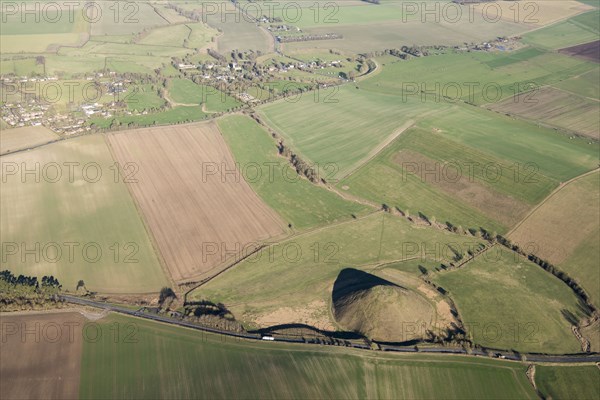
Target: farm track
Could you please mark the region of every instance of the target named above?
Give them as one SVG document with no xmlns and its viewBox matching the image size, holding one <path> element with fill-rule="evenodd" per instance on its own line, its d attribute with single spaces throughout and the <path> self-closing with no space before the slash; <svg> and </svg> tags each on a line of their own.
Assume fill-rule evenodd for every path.
<svg viewBox="0 0 600 400">
<path fill-rule="evenodd" d="M 138 310 L 133 310 L 119 306 L 85 299 L 75 296 L 63 294 L 61 297 L 66 302 L 74 304 L 92 307 L 140 318 L 210 333 L 252 340 L 262 340 L 262 335 L 258 334 L 244 333 L 239 333 L 207 327 L 195 324 L 183 320 L 163 316 L 144 313 Z M 472 356 L 470 357 L 488 356 L 486 352 L 479 350 L 474 350 L 469 353 L 464 348 L 451 348 L 433 347 L 416 349 L 415 347 L 408 347 L 389 345 L 380 345 L 382 351 L 409 353 L 418 353 L 459 355 Z M 526 354 L 528 362 L 553 363 L 587 363 L 592 362 L 596 363 L 600 362 L 600 352 L 587 355 L 577 354 L 551 355 L 539 354 Z M 302 343 L 308 345 L 321 345 L 316 343 L 306 342 L 300 339 L 292 339 L 280 337 L 275 337 L 274 341 L 290 343 Z M 513 353 L 498 351 L 494 351 L 506 360 L 517 361 L 521 361 L 521 356 Z M 369 346 L 365 345 L 352 343 L 348 347 L 365 350 L 371 350 Z"/>
<path fill-rule="evenodd" d="M 356 164 L 353 169 L 339 179 L 340 181 L 346 179 L 363 166 L 367 164 L 385 149 L 389 145 L 399 137 L 403 133 L 411 128 L 415 126 L 415 120 L 408 120 L 401 126 L 392 133 L 392 134 L 376 147 L 364 158 L 357 163 Z"/>
<path fill-rule="evenodd" d="M 187 302 L 187 296 L 192 292 L 198 288 L 204 285 L 218 276 L 242 262 L 246 259 L 250 257 L 268 246 L 263 244 L 254 250 L 243 257 L 237 260 L 228 266 L 224 268 L 215 274 L 209 277 L 202 280 L 195 286 L 191 288 L 184 293 L 184 302 Z"/>
</svg>

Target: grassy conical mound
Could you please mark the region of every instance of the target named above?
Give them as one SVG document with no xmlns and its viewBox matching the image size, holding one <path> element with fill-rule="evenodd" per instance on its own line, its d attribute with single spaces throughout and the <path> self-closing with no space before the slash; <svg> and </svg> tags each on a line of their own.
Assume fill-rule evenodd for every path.
<svg viewBox="0 0 600 400">
<path fill-rule="evenodd" d="M 425 337 L 426 333 L 435 317 L 435 311 L 431 304 L 420 294 L 373 275 L 354 269 L 344 269 L 340 273 L 334 285 L 332 296 L 333 315 L 340 326 L 348 330 L 358 332 L 374 340 L 388 342 L 403 342 Z"/>
</svg>

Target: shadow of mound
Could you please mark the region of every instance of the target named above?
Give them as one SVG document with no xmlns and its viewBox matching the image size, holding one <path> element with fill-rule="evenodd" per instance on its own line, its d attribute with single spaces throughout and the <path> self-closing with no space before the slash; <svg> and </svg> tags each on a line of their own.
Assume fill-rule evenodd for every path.
<svg viewBox="0 0 600 400">
<path fill-rule="evenodd" d="M 352 268 L 344 268 L 339 274 L 334 284 L 332 294 L 333 305 L 340 303 L 339 301 L 351 294 L 360 291 L 365 291 L 377 286 L 389 286 L 404 289 L 406 289 L 396 284 L 366 272 Z"/>
</svg>

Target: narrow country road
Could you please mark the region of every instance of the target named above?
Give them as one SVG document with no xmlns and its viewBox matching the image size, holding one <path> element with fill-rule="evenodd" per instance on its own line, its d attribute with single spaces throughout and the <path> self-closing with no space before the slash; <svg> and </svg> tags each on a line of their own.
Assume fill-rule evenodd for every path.
<svg viewBox="0 0 600 400">
<path fill-rule="evenodd" d="M 93 307 L 128 315 L 151 320 L 184 327 L 211 333 L 253 340 L 262 340 L 262 335 L 250 333 L 239 333 L 202 326 L 179 319 L 158 315 L 150 314 L 120 306 L 86 299 L 80 297 L 63 294 L 60 298 L 69 303 Z M 525 354 L 528 362 L 567 363 L 600 362 L 600 353 L 589 353 L 591 354 L 559 355 Z M 387 345 L 380 345 L 382 351 L 403 352 L 410 353 L 451 354 L 456 354 L 469 355 L 463 348 L 443 348 L 439 347 L 431 348 L 421 348 Z M 508 360 L 521 361 L 520 357 L 511 352 L 494 351 L 494 353 L 499 355 Z M 315 345 L 316 343 L 305 342 L 303 339 L 291 339 L 278 337 L 274 337 L 274 341 L 293 343 L 303 343 L 309 345 Z M 470 355 L 488 357 L 487 353 L 480 350 L 473 350 Z M 349 347 L 369 350 L 370 346 L 352 343 Z"/>
</svg>

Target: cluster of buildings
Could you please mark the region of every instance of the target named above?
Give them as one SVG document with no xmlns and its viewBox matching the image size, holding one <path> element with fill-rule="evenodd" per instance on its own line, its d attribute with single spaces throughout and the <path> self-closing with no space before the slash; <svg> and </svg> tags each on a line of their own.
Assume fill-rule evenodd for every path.
<svg viewBox="0 0 600 400">
<path fill-rule="evenodd" d="M 75 135 L 91 130 L 87 121 L 91 118 L 100 117 L 109 118 L 124 107 L 122 101 L 130 81 L 110 77 L 104 78 L 104 74 L 99 73 L 92 76 L 70 81 L 62 81 L 55 77 L 22 77 L 8 76 L 2 78 L 3 99 L 0 103 L 0 117 L 10 127 L 38 126 L 43 125 L 62 135 Z M 94 97 L 82 99 L 79 92 L 83 92 L 86 85 L 93 85 L 95 90 L 84 90 L 87 94 Z M 69 98 L 76 98 L 78 102 L 70 102 Z M 108 102 L 106 95 L 113 96 Z"/>
<path fill-rule="evenodd" d="M 82 117 L 81 113 L 60 113 L 52 112 L 50 105 L 41 103 L 31 98 L 29 101 L 16 103 L 3 103 L 0 111 L 3 121 L 12 127 L 38 126 L 43 125 L 60 134 L 67 135 L 79 134 L 90 130 L 89 126 L 86 126 L 86 118 Z"/>
</svg>

